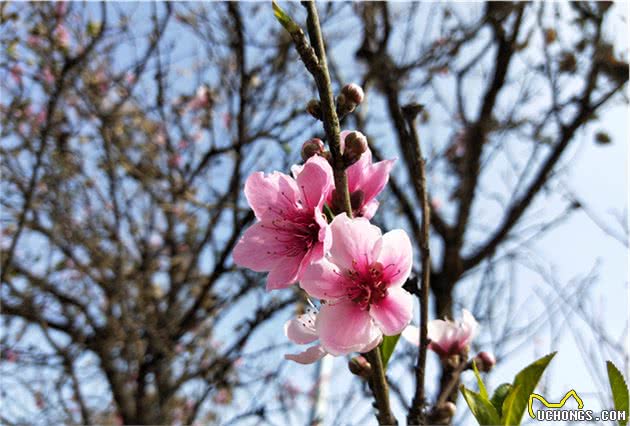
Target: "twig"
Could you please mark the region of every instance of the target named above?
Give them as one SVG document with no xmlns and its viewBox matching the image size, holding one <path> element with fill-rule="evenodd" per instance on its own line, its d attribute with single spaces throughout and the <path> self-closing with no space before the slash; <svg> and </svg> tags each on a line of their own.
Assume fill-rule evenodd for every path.
<svg viewBox="0 0 630 426">
<path fill-rule="evenodd" d="M 418 113 L 422 110 L 422 105 L 408 105 L 401 108 L 408 127 L 408 148 L 413 154 L 418 173 L 414 175 L 413 183 L 419 196 L 422 207 L 421 240 L 418 242 L 420 246 L 422 266 L 421 285 L 419 297 L 420 301 L 420 333 L 418 359 L 416 370 L 416 388 L 411 408 L 408 414 L 408 424 L 424 424 L 425 387 L 426 358 L 428 343 L 428 310 L 431 266 L 429 242 L 430 230 L 430 210 L 426 178 L 425 161 L 423 157 L 418 134 L 414 123 Z"/>
<path fill-rule="evenodd" d="M 341 151 L 339 118 L 337 114 L 327 62 L 325 48 L 318 13 L 313 1 L 305 1 L 301 3 L 307 9 L 307 28 L 311 44 L 307 41 L 303 32 L 297 24 L 281 10 L 275 2 L 273 4 L 276 17 L 290 34 L 295 44 L 297 50 L 308 71 L 313 75 L 318 91 L 321 105 L 323 125 L 332 156 L 332 162 L 335 184 L 335 200 L 337 205 L 341 206 L 348 216 L 352 218 L 352 211 L 345 167 Z M 381 425 L 389 425 L 398 423 L 391 411 L 389 400 L 389 390 L 379 349 L 378 347 L 366 354 L 367 359 L 371 363 L 373 373 L 370 379 L 370 386 L 374 395 L 377 411 L 377 419 Z"/>
<path fill-rule="evenodd" d="M 377 410 L 376 416 L 380 425 L 394 425 L 398 423 L 392 412 L 390 406 L 388 385 L 382 360 L 380 351 L 380 347 L 377 346 L 375 349 L 365 354 L 366 358 L 371 365 L 373 374 L 369 379 L 369 384 L 375 399 L 375 403 Z"/>
</svg>

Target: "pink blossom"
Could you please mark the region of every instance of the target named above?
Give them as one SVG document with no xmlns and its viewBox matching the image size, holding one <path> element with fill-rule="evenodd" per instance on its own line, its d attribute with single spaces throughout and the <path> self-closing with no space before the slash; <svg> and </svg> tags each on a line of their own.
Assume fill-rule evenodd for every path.
<svg viewBox="0 0 630 426">
<path fill-rule="evenodd" d="M 224 127 L 229 129 L 231 125 L 232 121 L 232 115 L 228 113 L 225 113 L 222 115 Z"/>
<path fill-rule="evenodd" d="M 295 179 L 283 173 L 275 172 L 269 175 L 259 172 L 251 174 L 245 183 L 245 195 L 259 222 L 248 228 L 235 248 L 233 255 L 235 263 L 259 272 L 269 271 L 267 290 L 286 288 L 298 280 L 307 265 L 322 258 L 331 244 L 329 228 L 322 211 L 325 197 L 333 184 L 332 169 L 326 160 L 317 156 L 309 159 Z"/>
<path fill-rule="evenodd" d="M 63 19 L 67 11 L 67 2 L 65 1 L 56 1 L 55 4 L 55 15 L 56 15 L 58 19 Z"/>
<path fill-rule="evenodd" d="M 22 77 L 23 73 L 22 68 L 18 64 L 14 65 L 10 68 L 10 73 L 12 77 L 17 84 L 21 84 L 22 82 Z"/>
<path fill-rule="evenodd" d="M 390 172 L 395 160 L 386 160 L 375 163 L 372 162 L 372 155 L 369 149 L 362 154 L 358 161 L 347 168 L 348 187 L 351 195 L 353 211 L 354 216 L 364 217 L 371 220 L 379 206 L 379 202 L 375 198 L 384 188 L 388 181 Z M 346 136 L 352 132 L 344 130 L 341 134 L 342 149 L 344 148 Z M 332 190 L 328 197 L 328 203 L 332 202 L 333 195 Z"/>
<path fill-rule="evenodd" d="M 47 112 L 45 108 L 41 108 L 43 109 L 36 115 L 35 120 L 36 124 L 40 125 L 44 123 L 47 119 Z"/>
<path fill-rule="evenodd" d="M 58 24 L 55 28 L 54 33 L 55 38 L 61 47 L 65 48 L 69 46 L 70 42 L 70 36 L 68 31 L 66 27 L 62 24 Z"/>
<path fill-rule="evenodd" d="M 293 319 L 286 322 L 284 328 L 285 334 L 293 343 L 300 344 L 307 344 L 312 343 L 319 339 L 318 332 L 316 328 L 318 313 L 314 308 L 309 308 L 305 313 Z M 302 364 L 309 364 L 314 363 L 329 353 L 318 343 L 297 354 L 285 354 L 284 358 Z M 381 334 L 377 332 L 372 337 L 374 338 L 363 347 L 356 349 L 360 352 L 366 352 L 377 346 L 381 340 Z"/>
<path fill-rule="evenodd" d="M 46 84 L 51 85 L 55 82 L 55 78 L 49 67 L 45 67 L 42 71 L 42 79 Z"/>
<path fill-rule="evenodd" d="M 431 207 L 432 209 L 437 211 L 438 210 L 442 207 L 442 202 L 440 198 L 432 198 L 430 201 Z"/>
<path fill-rule="evenodd" d="M 34 49 L 37 48 L 41 47 L 43 40 L 41 37 L 37 36 L 31 34 L 31 35 L 28 36 L 27 41 L 28 46 Z"/>
<path fill-rule="evenodd" d="M 227 389 L 223 388 L 218 391 L 213 397 L 213 401 L 218 404 L 223 405 L 229 404 L 231 402 L 232 398 L 231 392 Z"/>
<path fill-rule="evenodd" d="M 132 85 L 136 82 L 137 76 L 136 78 L 136 74 L 131 71 L 128 71 L 125 75 L 125 80 L 128 85 Z"/>
<path fill-rule="evenodd" d="M 452 355 L 460 354 L 469 344 L 476 333 L 478 324 L 472 314 L 468 310 L 462 309 L 462 318 L 460 321 L 442 320 L 438 319 L 430 321 L 428 325 L 428 337 L 430 340 L 429 349 L 434 351 L 444 359 Z M 419 329 L 414 326 L 408 326 L 402 333 L 403 337 L 412 344 L 418 345 L 419 339 Z"/>
<path fill-rule="evenodd" d="M 180 154 L 176 153 L 170 155 L 168 161 L 168 165 L 173 168 L 180 167 L 182 163 L 182 157 Z"/>
<path fill-rule="evenodd" d="M 364 218 L 351 219 L 344 213 L 335 217 L 331 225 L 332 242 L 329 256 L 307 267 L 300 282 L 301 287 L 310 295 L 325 300 L 317 318 L 316 329 L 322 346 L 326 352 L 337 355 L 363 350 L 383 335 L 397 335 L 407 326 L 412 316 L 413 297 L 401 287 L 410 274 L 412 263 L 412 249 L 410 240 L 404 230 L 394 230 L 382 235 L 380 229 Z"/>
<path fill-rule="evenodd" d="M 190 110 L 197 110 L 206 108 L 210 106 L 210 99 L 211 95 L 210 91 L 208 87 L 202 84 L 197 90 L 194 97 L 187 103 L 186 108 Z"/>
</svg>

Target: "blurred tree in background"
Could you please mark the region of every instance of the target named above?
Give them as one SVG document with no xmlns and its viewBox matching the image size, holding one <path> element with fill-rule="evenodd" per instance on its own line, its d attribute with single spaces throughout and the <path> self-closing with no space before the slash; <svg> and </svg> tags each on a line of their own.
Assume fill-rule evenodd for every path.
<svg viewBox="0 0 630 426">
<path fill-rule="evenodd" d="M 319 383 L 316 379 L 296 387 L 282 355 L 287 345 L 278 325 L 306 302 L 300 292 L 266 293 L 262 275 L 235 268 L 230 254 L 244 227 L 254 220 L 242 194 L 244 180 L 253 170 L 283 170 L 298 161 L 301 143 L 321 130 L 304 109 L 315 90 L 288 36 L 275 21 L 268 3 L 2 3 L 1 12 L 2 212 L 2 423 L 75 424 L 308 423 Z M 586 203 L 561 184 L 567 156 L 585 129 L 597 124 L 594 143 L 611 144 L 604 112 L 609 105 L 627 101 L 622 92 L 628 78 L 627 47 L 615 45 L 611 22 L 620 19 L 611 3 L 390 4 L 365 2 L 319 4 L 335 88 L 353 80 L 365 88 L 368 101 L 341 125 L 367 133 L 375 157 L 399 159 L 376 221 L 386 229 L 404 226 L 419 243 L 421 210 L 411 182 L 418 177 L 406 140 L 407 124 L 401 108 L 407 102 L 421 102 L 420 135 L 427 160 L 432 202 L 432 293 L 436 317 L 451 316 L 464 299 L 492 333 L 490 339 L 500 360 L 531 340 L 539 317 L 514 320 L 517 305 L 515 271 L 534 250 L 532 243 L 576 212 L 585 211 L 602 230 L 628 246 L 625 222 L 593 217 Z M 330 402 L 331 421 L 361 424 L 370 418 L 370 399 L 359 379 L 338 385 L 339 401 Z M 554 303 L 574 303 L 607 349 L 625 358 L 623 342 L 609 337 L 594 312 L 579 302 L 596 276 L 592 274 L 565 289 L 572 298 L 549 300 L 551 316 Z M 408 406 L 411 396 L 405 384 L 415 356 L 410 349 L 393 359 L 400 368 L 389 375 L 399 405 Z M 305 17 L 299 5 L 286 5 L 296 20 Z M 540 269 L 541 280 L 563 287 Z"/>
</svg>

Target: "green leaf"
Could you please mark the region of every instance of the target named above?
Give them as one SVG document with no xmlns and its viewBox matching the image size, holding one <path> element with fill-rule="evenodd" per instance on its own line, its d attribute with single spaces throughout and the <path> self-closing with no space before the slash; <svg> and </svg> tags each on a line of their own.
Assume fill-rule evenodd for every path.
<svg viewBox="0 0 630 426">
<path fill-rule="evenodd" d="M 487 400 L 488 398 L 488 394 L 487 390 L 476 365 L 476 362 L 473 360 L 472 364 L 474 373 L 477 380 L 480 395 L 485 399 Z"/>
<path fill-rule="evenodd" d="M 383 341 L 381 344 L 381 351 L 380 351 L 383 364 L 384 368 L 386 369 L 390 358 L 393 353 L 397 343 L 400 337 L 400 334 L 393 336 L 383 336 Z"/>
<path fill-rule="evenodd" d="M 512 389 L 512 385 L 509 383 L 503 383 L 497 388 L 491 398 L 491 402 L 496 409 L 500 416 L 502 414 L 502 410 L 503 404 L 506 398 Z"/>
<path fill-rule="evenodd" d="M 275 17 L 288 32 L 291 33 L 295 32 L 299 30 L 299 26 L 292 20 L 290 16 L 286 14 L 282 8 L 278 5 L 276 1 L 272 1 L 272 6 Z"/>
<path fill-rule="evenodd" d="M 520 386 L 511 386 L 511 387 L 504 399 L 501 410 L 501 424 L 506 425 L 519 425 L 522 419 L 520 418 L 513 420 L 513 418 L 508 418 L 508 413 L 512 412 L 517 409 L 514 407 L 519 405 L 516 404 L 517 398 L 522 398 L 522 394 L 519 394 Z"/>
<path fill-rule="evenodd" d="M 614 405 L 615 410 L 621 411 L 625 411 L 626 415 L 624 420 L 619 420 L 618 423 L 621 426 L 627 425 L 628 419 L 630 417 L 629 400 L 629 391 L 623 375 L 611 361 L 607 361 L 607 369 L 609 381 L 611 387 Z"/>
<path fill-rule="evenodd" d="M 534 391 L 543 373 L 556 353 L 554 352 L 534 362 L 519 372 L 516 376 L 513 382 L 513 388 L 505 399 L 502 408 L 502 416 L 501 423 L 504 425 L 516 425 L 520 424 L 523 414 L 527 406 L 530 394 Z"/>
<path fill-rule="evenodd" d="M 462 385 L 459 389 L 463 395 L 466 402 L 472 413 L 480 425 L 496 425 L 500 423 L 500 417 L 495 408 L 486 398 L 484 398 L 479 394 L 466 388 Z"/>
</svg>

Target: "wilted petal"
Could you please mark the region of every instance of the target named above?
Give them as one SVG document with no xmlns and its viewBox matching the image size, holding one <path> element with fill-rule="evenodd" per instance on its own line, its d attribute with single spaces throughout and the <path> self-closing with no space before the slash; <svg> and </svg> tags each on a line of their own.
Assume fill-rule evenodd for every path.
<svg viewBox="0 0 630 426">
<path fill-rule="evenodd" d="M 373 342 L 375 338 L 380 332 L 373 322 L 369 314 L 350 301 L 345 300 L 332 304 L 324 304 L 321 309 L 317 317 L 316 327 L 322 347 L 329 353 L 333 355 L 342 355 L 361 350 Z"/>
<path fill-rule="evenodd" d="M 305 351 L 298 354 L 285 354 L 284 358 L 304 365 L 313 363 L 324 357 L 327 353 L 320 345 L 316 345 L 309 348 Z"/>
<path fill-rule="evenodd" d="M 413 308 L 413 296 L 403 289 L 398 287 L 388 289 L 388 295 L 378 303 L 371 306 L 370 310 L 370 314 L 384 334 L 388 336 L 395 335 L 399 333 L 408 325 L 412 318 Z"/>
</svg>

